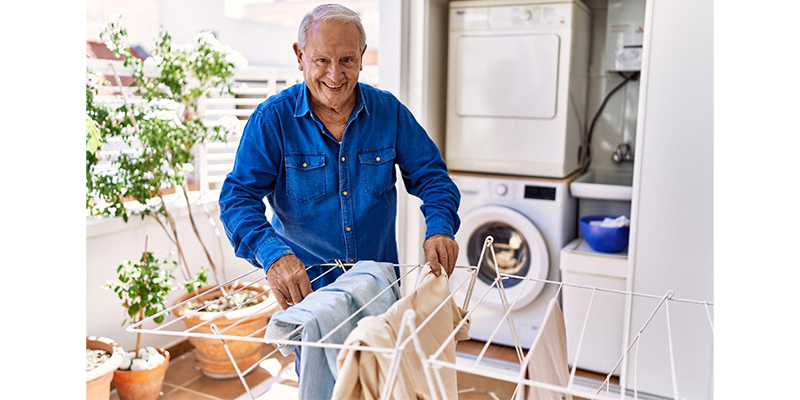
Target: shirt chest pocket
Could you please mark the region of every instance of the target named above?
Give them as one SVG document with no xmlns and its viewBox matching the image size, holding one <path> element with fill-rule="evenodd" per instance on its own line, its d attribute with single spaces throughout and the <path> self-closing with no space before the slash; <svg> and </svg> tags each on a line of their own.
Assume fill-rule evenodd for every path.
<svg viewBox="0 0 800 400">
<path fill-rule="evenodd" d="M 325 158 L 323 153 L 293 153 L 285 156 L 287 191 L 287 195 L 294 199 L 305 203 L 324 196 L 325 192 Z"/>
<path fill-rule="evenodd" d="M 395 185 L 396 177 L 394 168 L 395 152 L 395 147 L 383 148 L 385 149 L 359 151 L 358 155 L 360 164 L 362 169 L 361 174 L 363 178 L 366 191 L 371 194 L 380 195 Z"/>
</svg>

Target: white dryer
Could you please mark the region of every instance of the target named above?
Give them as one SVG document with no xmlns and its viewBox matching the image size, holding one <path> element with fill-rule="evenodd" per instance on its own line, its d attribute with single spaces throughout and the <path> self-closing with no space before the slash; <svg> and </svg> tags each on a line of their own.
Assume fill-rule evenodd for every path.
<svg viewBox="0 0 800 400">
<path fill-rule="evenodd" d="M 500 272 L 527 277 L 560 281 L 559 262 L 560 250 L 575 237 L 577 201 L 569 193 L 569 183 L 576 175 L 561 180 L 493 176 L 450 173 L 462 196 L 459 214 L 462 221 L 456 239 L 460 247 L 457 265 L 477 265 L 484 239 L 490 235 L 494 237 L 494 247 Z M 532 343 L 542 322 L 549 301 L 557 291 L 558 285 L 514 279 L 503 281 L 509 303 L 516 301 L 511 312 L 523 347 L 528 348 Z M 490 287 L 496 276 L 494 264 L 487 249 L 470 301 L 469 310 L 476 309 L 472 316 L 470 334 L 473 339 L 486 341 L 503 318 L 504 311 L 497 288 Z M 503 325 L 492 342 L 513 346 L 514 342 L 507 325 Z M 452 291 L 469 276 L 469 271 L 457 268 L 450 280 Z M 462 305 L 466 296 L 468 283 L 454 294 L 457 304 Z M 488 296 L 475 308 L 479 300 L 489 290 Z"/>
<path fill-rule="evenodd" d="M 579 168 L 578 151 L 582 141 L 582 127 L 585 123 L 590 39 L 590 10 L 579 1 L 563 0 L 495 0 L 491 1 L 456 1 L 450 3 L 446 137 L 446 160 L 450 170 L 530 176 L 564 178 Z"/>
</svg>

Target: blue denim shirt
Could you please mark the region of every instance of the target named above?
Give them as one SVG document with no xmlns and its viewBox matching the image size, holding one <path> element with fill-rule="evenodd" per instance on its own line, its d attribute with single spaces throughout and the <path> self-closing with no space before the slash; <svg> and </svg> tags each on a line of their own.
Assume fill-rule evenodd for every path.
<svg viewBox="0 0 800 400">
<path fill-rule="evenodd" d="M 324 271 L 318 264 L 338 259 L 347 262 L 370 260 L 398 263 L 395 233 L 397 201 L 395 164 L 399 165 L 403 181 L 408 192 L 422 199 L 421 209 L 427 224 L 426 238 L 434 234 L 455 235 L 460 223 L 457 213 L 460 195 L 436 146 L 406 107 L 391 94 L 364 84 L 356 86 L 357 102 L 350 116 L 341 142 L 337 141 L 312 112 L 306 83 L 299 83 L 272 96 L 258 106 L 248 120 L 241 139 L 232 172 L 227 175 L 220 193 L 220 217 L 237 256 L 246 259 L 255 266 L 266 269 L 281 256 L 294 253 L 305 265 L 315 265 L 306 271 L 312 280 Z M 314 290 L 331 282 L 341 274 L 340 270 L 327 274 L 311 285 Z M 274 215 L 270 223 L 265 217 L 264 196 L 268 199 Z"/>
</svg>

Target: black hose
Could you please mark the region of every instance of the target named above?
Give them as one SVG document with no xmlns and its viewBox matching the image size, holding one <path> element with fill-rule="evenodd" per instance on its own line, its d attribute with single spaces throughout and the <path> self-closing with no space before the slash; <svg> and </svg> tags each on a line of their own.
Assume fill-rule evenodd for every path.
<svg viewBox="0 0 800 400">
<path fill-rule="evenodd" d="M 617 73 L 625 79 L 611 90 L 606 96 L 598 110 L 593 118 L 587 135 L 587 139 L 585 143 L 586 155 L 584 168 L 588 168 L 591 161 L 591 142 L 594 128 L 598 119 L 608 102 L 615 92 L 616 92 L 631 80 L 638 80 L 641 72 L 633 72 L 631 75 L 627 76 L 621 72 Z M 578 155 L 579 163 L 581 163 L 582 149 L 581 147 Z"/>
</svg>

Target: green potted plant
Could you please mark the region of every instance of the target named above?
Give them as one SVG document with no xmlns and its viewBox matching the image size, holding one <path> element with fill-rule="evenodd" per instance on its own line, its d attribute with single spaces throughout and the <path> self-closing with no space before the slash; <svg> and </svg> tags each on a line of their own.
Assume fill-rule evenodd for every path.
<svg viewBox="0 0 800 400">
<path fill-rule="evenodd" d="M 173 276 L 167 268 L 170 264 L 174 267 L 178 266 L 176 261 L 169 262 L 156 259 L 151 252 L 147 251 L 145 243 L 145 250 L 138 263 L 133 261 L 127 261 L 117 267 L 117 280 L 109 282 L 103 287 L 117 294 L 126 312 L 126 316 L 123 325 L 129 322 L 137 323 L 166 309 L 166 297 L 173 290 L 172 283 Z M 124 354 L 124 358 L 118 369 L 114 373 L 114 380 L 119 397 L 123 400 L 140 400 L 157 399 L 160 395 L 162 384 L 169 362 L 169 353 L 163 349 L 156 349 L 152 347 L 141 348 L 142 333 L 138 332 L 135 348 L 131 351 Z M 164 314 L 153 319 L 158 324 L 164 321 Z"/>
<path fill-rule="evenodd" d="M 189 200 L 186 176 L 192 169 L 195 147 L 209 141 L 224 141 L 230 129 L 222 125 L 209 126 L 202 121 L 198 112 L 198 101 L 215 93 L 231 93 L 230 79 L 233 75 L 234 62 L 211 34 L 200 34 L 194 46 L 173 44 L 170 35 L 162 27 L 151 55 L 146 61 L 132 55 L 130 47 L 126 42 L 127 32 L 117 17 L 101 33 L 101 38 L 117 57 L 121 58 L 124 66 L 132 69 L 132 96 L 122 94 L 122 107 L 110 107 L 97 99 L 98 91 L 109 83 L 87 68 L 86 102 L 87 124 L 86 176 L 86 207 L 92 216 L 120 217 L 127 222 L 130 216 L 150 217 L 162 227 L 167 238 L 176 246 L 180 269 L 186 279 L 192 278 L 173 213 L 163 197 L 170 193 L 181 193 L 188 204 Z M 202 248 L 215 279 L 219 282 L 219 273 L 216 264 L 198 230 L 191 207 L 187 209 L 193 232 Z M 98 156 L 98 150 L 113 141 L 121 153 Z M 122 86 L 121 80 L 114 69 L 116 85 Z M 156 70 L 156 74 L 144 74 L 146 70 Z"/>
<path fill-rule="evenodd" d="M 248 284 L 237 282 L 220 290 L 210 291 L 215 286 L 201 286 L 206 281 L 194 275 L 188 265 L 175 217 L 163 196 L 178 191 L 186 201 L 189 220 L 193 232 L 201 247 L 217 285 L 225 280 L 224 264 L 218 269 L 200 234 L 192 210 L 186 176 L 192 169 L 195 147 L 209 141 L 225 141 L 230 129 L 224 125 L 209 126 L 200 118 L 198 102 L 202 99 L 215 94 L 232 94 L 231 87 L 234 69 L 245 62 L 242 57 L 219 42 L 209 33 L 201 33 L 191 45 L 175 44 L 167 31 L 162 28 L 157 36 L 151 56 L 144 61 L 134 56 L 126 42 L 127 33 L 117 17 L 101 32 L 101 38 L 132 72 L 133 97 L 122 95 L 123 105 L 115 109 L 96 99 L 106 82 L 87 68 L 86 104 L 87 116 L 86 183 L 86 207 L 92 216 L 121 217 L 126 223 L 131 215 L 153 219 L 162 228 L 167 239 L 176 246 L 178 268 L 186 281 L 187 294 L 177 300 L 176 304 L 194 295 L 197 288 L 203 295 L 202 301 L 189 303 L 174 310 L 174 315 L 183 316 L 187 327 L 203 323 L 225 311 L 236 310 L 214 321 L 221 329 L 242 319 L 248 320 L 238 324 L 229 334 L 242 334 L 242 329 L 249 329 L 248 334 L 264 326 L 277 307 L 256 306 L 268 297 L 259 293 L 268 291 L 265 285 L 253 285 L 231 297 L 233 301 L 224 301 L 225 308 L 202 307 Z M 236 376 L 220 340 L 189 338 L 198 350 L 200 369 L 209 376 L 223 378 Z M 230 344 L 239 368 L 246 369 L 260 358 L 260 343 L 235 341 Z M 100 156 L 99 150 L 113 142 L 123 147 L 119 154 Z M 210 332 L 207 322 L 197 332 Z M 122 86 L 119 76 L 115 73 L 116 86 Z"/>
</svg>

